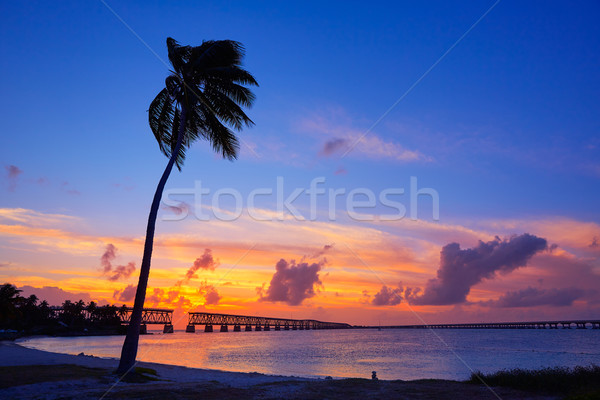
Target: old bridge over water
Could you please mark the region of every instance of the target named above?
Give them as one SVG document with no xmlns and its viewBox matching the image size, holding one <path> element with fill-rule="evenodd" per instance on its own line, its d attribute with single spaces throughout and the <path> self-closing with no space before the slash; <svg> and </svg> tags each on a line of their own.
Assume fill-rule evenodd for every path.
<svg viewBox="0 0 600 400">
<path fill-rule="evenodd" d="M 577 320 L 573 319 L 546 321 L 519 322 L 479 323 L 440 324 L 419 325 L 371 326 L 354 326 L 343 323 L 325 322 L 308 319 L 290 319 L 235 315 L 200 312 L 189 312 L 188 321 L 186 332 L 195 332 L 197 325 L 204 326 L 204 332 L 212 332 L 215 325 L 220 327 L 220 332 L 227 332 L 232 325 L 234 332 L 242 331 L 242 326 L 244 331 L 297 330 L 326 329 L 346 329 L 350 328 L 361 329 L 377 328 L 382 329 L 547 329 L 568 328 L 586 329 L 588 326 L 593 329 L 600 329 L 600 320 L 596 319 Z M 147 333 L 147 325 L 153 324 L 164 325 L 163 333 L 173 333 L 172 317 L 174 309 L 143 308 L 142 319 L 140 333 Z M 117 309 L 117 314 L 122 324 L 129 324 L 133 308 L 124 306 Z M 58 317 L 64 311 L 62 307 L 53 307 L 51 310 L 54 316 Z M 90 310 L 83 308 L 82 313 L 85 318 L 90 318 Z"/>
<path fill-rule="evenodd" d="M 233 326 L 233 331 L 241 331 L 244 325 L 244 331 L 254 331 L 287 330 L 332 329 L 352 328 L 350 324 L 328 322 L 306 319 L 301 320 L 295 319 L 286 319 L 255 316 L 246 316 L 199 312 L 190 312 L 186 332 L 195 332 L 196 325 L 204 325 L 204 332 L 213 332 L 213 325 L 219 326 L 221 332 L 227 332 L 229 326 Z M 174 309 L 143 308 L 140 333 L 147 334 L 147 325 L 163 325 L 163 333 L 174 333 L 172 317 Z M 122 324 L 130 324 L 133 307 L 119 307 L 116 312 Z M 56 318 L 65 311 L 62 307 L 53 307 L 52 312 Z M 92 314 L 89 309 L 84 307 L 81 314 L 88 320 Z"/>
<path fill-rule="evenodd" d="M 190 312 L 186 332 L 195 332 L 196 325 L 204 325 L 204 332 L 213 332 L 213 325 L 220 326 L 220 332 L 228 332 L 229 326 L 233 326 L 233 331 L 237 332 L 241 331 L 243 326 L 245 331 L 252 331 L 254 326 L 254 331 L 287 330 L 333 329 L 343 329 L 352 328 L 351 325 L 343 323 L 325 322 L 307 319 L 301 320 L 263 317 L 255 316 L 247 316 L 198 312 Z"/>
<path fill-rule="evenodd" d="M 559 329 L 557 328 L 569 329 L 573 327 L 579 329 L 585 329 L 589 326 L 593 329 L 600 329 L 600 320 L 589 319 L 583 320 L 573 320 L 562 320 L 511 322 L 485 323 L 461 323 L 451 324 L 407 325 L 385 326 L 378 327 L 376 326 L 354 326 L 354 328 L 360 328 L 400 329 Z"/>
</svg>

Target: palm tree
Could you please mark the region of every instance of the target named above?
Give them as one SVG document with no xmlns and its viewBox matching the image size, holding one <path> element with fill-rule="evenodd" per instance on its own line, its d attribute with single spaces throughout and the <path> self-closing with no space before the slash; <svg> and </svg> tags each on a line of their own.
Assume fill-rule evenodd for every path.
<svg viewBox="0 0 600 400">
<path fill-rule="evenodd" d="M 0 328 L 7 328 L 12 327 L 12 325 L 18 317 L 19 311 L 17 306 L 23 298 L 18 294 L 22 291 L 10 283 L 4 283 L 0 288 Z"/>
<path fill-rule="evenodd" d="M 258 85 L 254 77 L 241 67 L 244 54 L 243 46 L 238 42 L 229 40 L 207 41 L 196 47 L 179 45 L 173 38 L 167 38 L 168 57 L 173 67 L 172 73 L 165 79 L 166 86 L 151 103 L 149 111 L 149 123 L 161 151 L 170 159 L 158 184 L 151 207 L 148 220 L 144 250 L 134 305 L 122 351 L 118 372 L 127 373 L 134 365 L 138 346 L 140 326 L 150 268 L 156 219 L 164 187 L 174 165 L 181 170 L 185 157 L 185 151 L 195 141 L 199 139 L 208 140 L 215 151 L 230 160 L 236 159 L 239 145 L 235 134 L 229 127 L 239 131 L 254 124 L 241 107 L 251 107 L 255 97 L 251 90 L 244 85 Z"/>
</svg>

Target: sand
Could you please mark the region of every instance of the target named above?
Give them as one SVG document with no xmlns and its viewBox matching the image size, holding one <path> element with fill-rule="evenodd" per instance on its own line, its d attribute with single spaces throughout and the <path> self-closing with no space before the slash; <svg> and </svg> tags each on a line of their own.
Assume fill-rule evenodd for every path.
<svg viewBox="0 0 600 400">
<path fill-rule="evenodd" d="M 88 376 L 66 376 L 54 381 L 24 384 L 20 383 L 11 384 L 9 376 L 7 387 L 0 389 L 0 399 L 165 399 L 190 399 L 194 398 L 237 399 L 350 399 L 382 398 L 393 399 L 454 399 L 458 397 L 464 399 L 543 399 L 554 398 L 533 395 L 502 388 L 491 389 L 482 386 L 450 381 L 435 380 L 406 382 L 400 381 L 374 381 L 363 379 L 352 379 L 328 380 L 266 375 L 257 373 L 243 373 L 191 368 L 153 363 L 139 362 L 137 366 L 154 369 L 160 380 L 141 383 L 130 383 L 119 381 L 119 377 L 113 373 L 118 364 L 118 360 L 84 355 L 79 356 L 55 353 L 26 348 L 14 342 L 0 342 L 0 367 L 15 367 L 14 369 L 3 368 L 5 374 L 14 373 L 16 382 L 17 373 L 24 374 L 35 365 L 43 365 L 42 371 L 58 370 L 60 365 L 73 365 L 90 368 L 100 368 L 105 370 Z"/>
</svg>

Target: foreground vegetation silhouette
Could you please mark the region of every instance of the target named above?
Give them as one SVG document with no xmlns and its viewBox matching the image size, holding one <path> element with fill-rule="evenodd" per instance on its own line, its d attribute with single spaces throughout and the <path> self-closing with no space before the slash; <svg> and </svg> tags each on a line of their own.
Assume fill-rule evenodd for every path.
<svg viewBox="0 0 600 400">
<path fill-rule="evenodd" d="M 238 140 L 232 129 L 239 131 L 254 124 L 241 108 L 251 106 L 255 98 L 254 94 L 246 86 L 258 86 L 257 82 L 251 74 L 242 68 L 244 50 L 241 43 L 229 40 L 207 41 L 196 47 L 179 45 L 173 38 L 167 38 L 168 57 L 173 69 L 165 82 L 165 87 L 151 103 L 149 111 L 149 123 L 161 150 L 169 159 L 155 192 L 149 215 L 140 274 L 131 319 L 124 342 L 117 372 L 123 374 L 128 372 L 134 365 L 138 347 L 141 318 L 150 270 L 156 219 L 164 188 L 174 165 L 181 171 L 185 158 L 185 152 L 194 141 L 201 139 L 207 140 L 217 152 L 227 159 L 232 160 L 236 158 L 239 148 Z"/>
<path fill-rule="evenodd" d="M 569 395 L 568 399 L 600 399 L 600 366 L 592 365 L 586 366 L 577 366 L 573 368 L 561 367 L 544 368 L 535 370 L 523 369 L 518 368 L 509 370 L 503 370 L 491 373 L 474 372 L 468 382 L 475 384 L 480 384 L 482 380 L 489 386 L 507 387 L 520 390 L 538 393 Z"/>
<path fill-rule="evenodd" d="M 74 302 L 67 300 L 61 304 L 61 312 L 56 312 L 55 308 L 50 306 L 46 300 L 39 301 L 38 297 L 33 294 L 27 297 L 20 296 L 21 290 L 9 283 L 5 283 L 0 288 L 0 330 L 5 331 L 6 338 L 36 334 L 62 335 L 101 334 L 116 334 L 122 332 L 121 317 L 127 310 L 126 306 L 118 307 L 114 305 L 98 306 L 93 300 L 87 304 L 81 300 Z M 12 336 L 7 331 L 16 331 Z"/>
</svg>

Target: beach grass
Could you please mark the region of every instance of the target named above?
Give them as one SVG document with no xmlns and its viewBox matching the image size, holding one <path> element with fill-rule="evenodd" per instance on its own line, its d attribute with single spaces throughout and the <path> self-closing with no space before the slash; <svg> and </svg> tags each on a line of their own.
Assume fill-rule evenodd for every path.
<svg viewBox="0 0 600 400">
<path fill-rule="evenodd" d="M 507 387 L 524 391 L 539 393 L 559 394 L 565 396 L 569 399 L 600 399 L 600 367 L 595 365 L 591 365 L 586 367 L 580 366 L 572 368 L 562 367 L 546 368 L 535 370 L 521 369 L 503 370 L 488 374 L 478 372 L 471 375 L 468 383 L 481 384 L 481 379 L 488 385 L 494 387 Z"/>
</svg>

